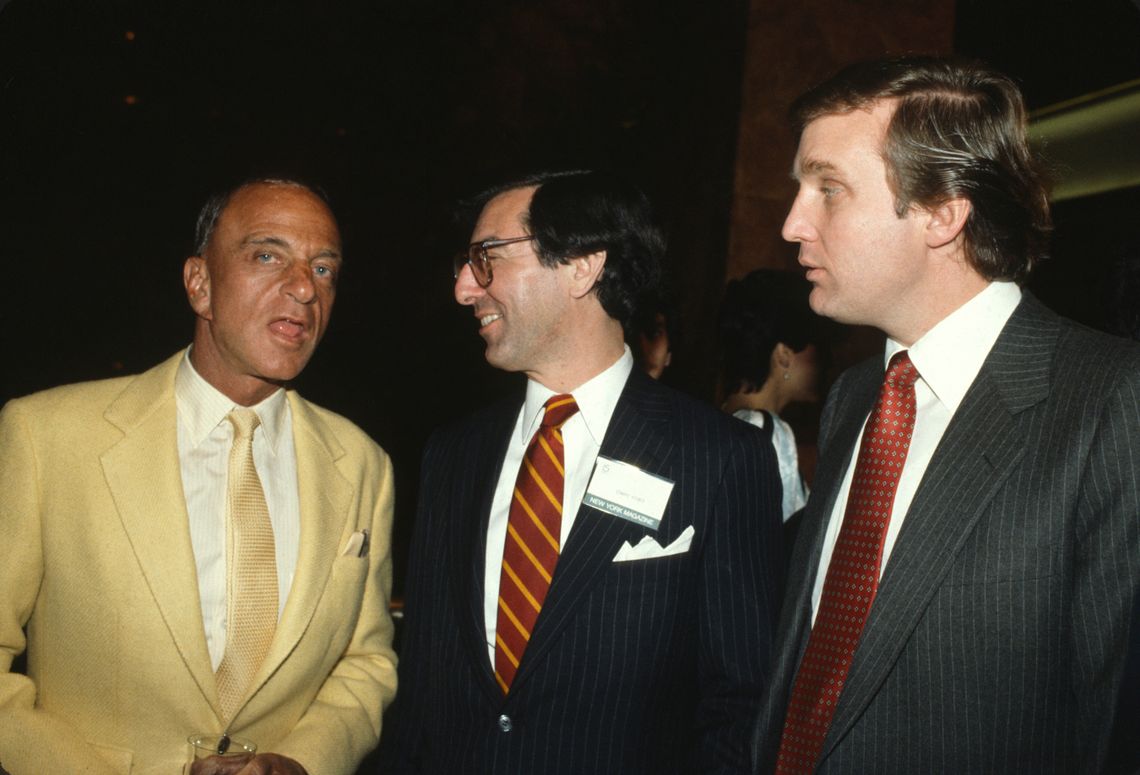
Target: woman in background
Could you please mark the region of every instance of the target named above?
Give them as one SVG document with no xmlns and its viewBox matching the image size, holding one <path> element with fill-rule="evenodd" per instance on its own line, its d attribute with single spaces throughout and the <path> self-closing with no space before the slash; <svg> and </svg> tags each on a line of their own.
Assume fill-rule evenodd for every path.
<svg viewBox="0 0 1140 775">
<path fill-rule="evenodd" d="M 808 490 L 799 471 L 796 443 L 792 428 L 778 416 L 792 402 L 819 402 L 819 346 L 822 342 L 822 320 L 811 312 L 808 301 L 811 286 L 800 274 L 771 270 L 755 270 L 743 278 L 729 283 L 720 313 L 720 339 L 722 351 L 721 383 L 726 397 L 721 409 L 764 430 L 775 448 L 783 490 L 783 517 L 785 522 L 806 504 Z"/>
</svg>

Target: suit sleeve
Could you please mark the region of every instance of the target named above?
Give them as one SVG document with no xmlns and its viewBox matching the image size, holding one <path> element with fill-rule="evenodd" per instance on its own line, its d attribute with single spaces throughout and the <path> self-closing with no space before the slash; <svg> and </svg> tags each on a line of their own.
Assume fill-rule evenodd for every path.
<svg viewBox="0 0 1140 775">
<path fill-rule="evenodd" d="M 392 585 L 391 533 L 394 501 L 393 468 L 386 454 L 370 442 L 370 454 L 362 475 L 361 509 L 371 502 L 369 562 L 360 615 L 346 650 L 307 710 L 290 733 L 274 752 L 293 758 L 302 764 L 310 775 L 352 775 L 361 759 L 374 748 L 379 738 L 383 710 L 393 699 L 396 689 L 396 657 L 392 648 L 393 626 L 389 610 Z"/>
<path fill-rule="evenodd" d="M 1073 619 L 1070 634 L 1075 663 L 1072 675 L 1079 708 L 1078 728 L 1074 737 L 1084 748 L 1076 759 L 1086 763 L 1105 761 L 1120 681 L 1128 642 L 1140 636 L 1134 612 L 1140 591 L 1140 369 L 1133 368 L 1113 392 L 1095 430 L 1090 455 L 1083 467 L 1077 524 Z M 1131 757 L 1137 756 L 1135 742 L 1131 743 Z M 1125 732 L 1133 741 L 1134 729 Z M 1139 762 L 1133 762 L 1126 770 L 1131 771 Z"/>
<path fill-rule="evenodd" d="M 43 573 L 43 552 L 41 538 L 41 510 L 39 492 L 43 485 L 31 432 L 31 421 L 21 409 L 20 401 L 11 401 L 0 412 L 0 672 L 0 765 L 13 773 L 58 772 L 110 775 L 115 772 L 92 747 L 65 721 L 36 708 L 37 689 L 30 677 L 11 672 L 13 660 L 25 650 L 26 642 L 23 629 L 33 612 Z"/>
<path fill-rule="evenodd" d="M 700 737 L 698 770 L 704 772 L 750 772 L 749 745 L 763 694 L 769 687 L 772 640 L 782 587 L 781 492 L 774 451 L 759 432 L 741 425 L 741 433 L 731 435 L 731 452 L 711 497 L 716 498 L 709 518 L 699 589 L 700 640 L 698 674 L 699 701 L 696 718 Z"/>
</svg>

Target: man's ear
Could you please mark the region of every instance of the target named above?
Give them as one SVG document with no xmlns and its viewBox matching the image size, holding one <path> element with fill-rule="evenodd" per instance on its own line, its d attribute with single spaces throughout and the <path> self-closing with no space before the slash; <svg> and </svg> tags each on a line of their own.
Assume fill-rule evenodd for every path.
<svg viewBox="0 0 1140 775">
<path fill-rule="evenodd" d="M 183 279 L 184 285 L 190 305 L 198 316 L 208 320 L 212 318 L 210 294 L 210 280 L 206 258 L 199 256 L 191 256 L 185 261 L 183 269 Z"/>
<path fill-rule="evenodd" d="M 963 231 L 972 209 L 970 201 L 963 197 L 955 197 L 947 200 L 929 210 L 925 237 L 927 247 L 933 249 L 941 248 L 955 241 Z"/>
<path fill-rule="evenodd" d="M 603 273 L 606 260 L 606 251 L 603 250 L 583 256 L 570 259 L 569 265 L 570 273 L 570 288 L 573 298 L 581 298 L 587 295 L 593 290 Z"/>
</svg>

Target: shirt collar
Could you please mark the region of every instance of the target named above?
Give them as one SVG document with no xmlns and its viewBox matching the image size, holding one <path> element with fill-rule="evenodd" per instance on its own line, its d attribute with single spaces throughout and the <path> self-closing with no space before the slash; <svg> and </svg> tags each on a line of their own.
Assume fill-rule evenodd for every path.
<svg viewBox="0 0 1140 775">
<path fill-rule="evenodd" d="M 956 410 L 976 377 L 1006 322 L 1020 302 L 1022 290 L 1013 282 L 991 282 L 987 287 L 938 323 L 909 348 L 910 358 L 921 377 L 939 401 L 952 412 Z M 885 352 L 885 364 L 897 352 L 907 348 L 888 337 Z"/>
<path fill-rule="evenodd" d="M 180 420 L 193 447 L 197 447 L 220 424 L 226 422 L 226 417 L 237 405 L 203 378 L 193 367 L 189 355 L 191 348 L 187 348 L 178 368 L 175 380 L 175 395 Z M 258 415 L 268 448 L 276 455 L 285 430 L 286 413 L 288 409 L 285 389 L 278 389 L 263 401 L 251 407 Z"/>
<path fill-rule="evenodd" d="M 617 402 L 634 365 L 632 353 L 629 346 L 625 344 L 622 356 L 609 367 L 578 387 L 568 392 L 574 397 L 588 432 L 596 445 L 600 445 Z M 521 443 L 527 444 L 534 434 L 542 417 L 544 404 L 556 392 L 533 380 L 528 380 L 521 427 Z"/>
</svg>

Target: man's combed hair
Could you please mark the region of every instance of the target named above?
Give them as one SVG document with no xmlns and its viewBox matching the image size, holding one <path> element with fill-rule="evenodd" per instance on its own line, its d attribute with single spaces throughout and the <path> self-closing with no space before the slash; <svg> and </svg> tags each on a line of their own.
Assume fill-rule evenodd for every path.
<svg viewBox="0 0 1140 775">
<path fill-rule="evenodd" d="M 529 233 L 535 237 L 534 246 L 541 264 L 548 267 L 601 251 L 606 251 L 605 268 L 595 288 L 604 310 L 628 330 L 633 320 L 639 301 L 657 292 L 661 275 L 661 263 L 666 247 L 666 238 L 656 220 L 649 200 L 639 188 L 615 175 L 594 171 L 537 173 L 485 192 L 475 199 L 481 205 L 505 191 L 537 186 L 525 224 Z"/>
<path fill-rule="evenodd" d="M 816 118 L 868 108 L 882 99 L 898 100 L 887 131 L 884 155 L 900 218 L 911 207 L 930 209 L 958 196 L 971 201 L 971 211 L 965 227 L 966 255 L 971 264 L 985 279 L 1023 281 L 1047 252 L 1051 222 L 1048 203 L 1048 186 L 1041 166 L 1029 148 L 1026 135 L 1027 117 L 1021 93 L 1011 79 L 977 62 L 929 57 L 905 57 L 854 64 L 800 97 L 791 108 L 792 118 L 800 130 Z"/>
</svg>

